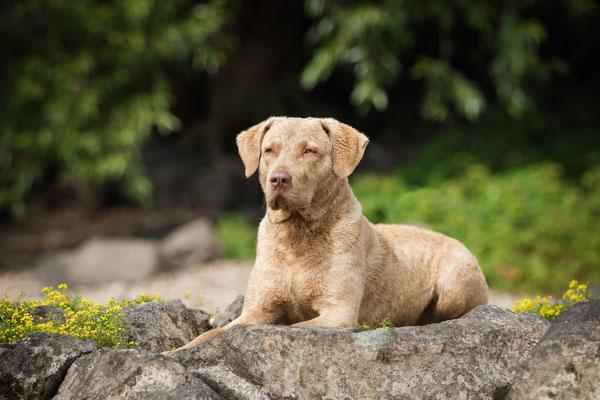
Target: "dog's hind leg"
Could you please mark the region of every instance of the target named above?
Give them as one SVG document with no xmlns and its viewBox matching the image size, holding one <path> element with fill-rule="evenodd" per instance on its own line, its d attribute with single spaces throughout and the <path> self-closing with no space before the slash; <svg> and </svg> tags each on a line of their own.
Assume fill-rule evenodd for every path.
<svg viewBox="0 0 600 400">
<path fill-rule="evenodd" d="M 488 291 L 487 282 L 475 258 L 470 253 L 455 258 L 441 267 L 435 286 L 434 301 L 431 308 L 431 322 L 438 322 L 457 318 L 467 313 L 479 305 L 487 304 Z"/>
</svg>

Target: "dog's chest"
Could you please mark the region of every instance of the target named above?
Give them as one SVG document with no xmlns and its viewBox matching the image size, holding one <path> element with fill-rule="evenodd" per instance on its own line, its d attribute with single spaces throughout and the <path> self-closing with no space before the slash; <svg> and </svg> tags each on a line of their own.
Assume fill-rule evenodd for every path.
<svg viewBox="0 0 600 400">
<path fill-rule="evenodd" d="M 320 257 L 315 254 L 292 255 L 288 253 L 280 257 L 283 261 L 279 270 L 279 280 L 281 292 L 287 297 L 290 304 L 304 305 L 308 305 L 317 298 L 322 295 L 324 280 L 323 278 L 325 257 Z"/>
<path fill-rule="evenodd" d="M 315 317 L 318 315 L 315 310 L 320 299 L 323 294 L 322 280 L 319 274 L 309 270 L 295 266 L 295 268 L 287 265 L 280 277 L 281 292 L 285 294 L 284 309 L 285 318 L 289 324 L 307 320 Z"/>
<path fill-rule="evenodd" d="M 330 242 L 325 232 L 296 229 L 279 225 L 272 230 L 268 229 L 265 235 L 267 239 L 262 243 L 269 243 L 265 248 L 267 257 L 275 266 L 273 279 L 277 282 L 279 295 L 284 298 L 289 310 L 287 314 L 296 316 L 291 321 L 296 319 L 303 320 L 314 316 L 314 310 L 313 306 L 323 295 L 325 287 L 325 278 L 331 258 Z"/>
</svg>

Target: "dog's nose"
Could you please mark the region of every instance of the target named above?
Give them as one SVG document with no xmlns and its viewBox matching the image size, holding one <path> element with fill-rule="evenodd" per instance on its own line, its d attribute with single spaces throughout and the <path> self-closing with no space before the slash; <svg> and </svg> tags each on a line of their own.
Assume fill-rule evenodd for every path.
<svg viewBox="0 0 600 400">
<path fill-rule="evenodd" d="M 270 178 L 270 182 L 273 187 L 277 189 L 282 188 L 286 188 L 291 182 L 291 177 L 289 173 L 283 170 L 277 170 L 272 173 Z"/>
</svg>

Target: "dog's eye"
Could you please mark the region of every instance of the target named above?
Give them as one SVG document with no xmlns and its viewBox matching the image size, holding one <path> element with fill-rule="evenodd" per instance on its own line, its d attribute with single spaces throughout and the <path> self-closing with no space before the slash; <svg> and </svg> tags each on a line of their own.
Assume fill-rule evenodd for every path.
<svg viewBox="0 0 600 400">
<path fill-rule="evenodd" d="M 264 152 L 269 154 L 273 153 L 273 149 L 271 148 L 266 148 L 264 151 Z"/>
<path fill-rule="evenodd" d="M 309 148 L 305 148 L 303 154 L 317 154 L 317 151 L 315 149 Z"/>
</svg>

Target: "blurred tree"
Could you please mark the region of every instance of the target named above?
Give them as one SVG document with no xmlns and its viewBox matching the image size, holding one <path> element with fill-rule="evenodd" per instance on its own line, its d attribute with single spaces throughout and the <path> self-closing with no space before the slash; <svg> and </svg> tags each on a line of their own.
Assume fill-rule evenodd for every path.
<svg viewBox="0 0 600 400">
<path fill-rule="evenodd" d="M 422 82 L 424 89 L 420 112 L 424 118 L 435 121 L 445 121 L 453 114 L 458 114 L 470 121 L 477 118 L 491 101 L 497 101 L 515 118 L 535 106 L 537 84 L 548 80 L 553 74 L 567 71 L 567 63 L 550 52 L 544 53 L 542 46 L 548 37 L 547 24 L 554 23 L 557 19 L 566 20 L 561 30 L 555 30 L 555 40 L 578 42 L 578 25 L 593 23 L 589 16 L 598 12 L 598 4 L 592 0 L 524 1 L 493 2 L 426 0 L 388 0 L 372 2 L 306 0 L 306 11 L 317 21 L 308 33 L 308 40 L 316 46 L 313 57 L 303 71 L 300 81 L 304 88 L 311 89 L 321 82 L 328 80 L 334 69 L 340 65 L 352 66 L 355 82 L 350 101 L 363 111 L 373 108 L 383 110 L 388 106 L 388 93 L 399 79 L 405 77 Z"/>
<path fill-rule="evenodd" d="M 144 174 L 141 157 L 141 146 L 153 131 L 167 133 L 179 128 L 179 120 L 170 112 L 171 99 L 168 78 L 174 67 L 191 64 L 195 69 L 212 72 L 219 68 L 226 58 L 227 38 L 220 31 L 228 16 L 222 1 L 214 0 L 200 4 L 192 0 L 78 0 L 12 0 L 0 4 L 0 92 L 0 208 L 7 207 L 17 216 L 24 213 L 24 200 L 34 184 L 51 173 L 57 178 L 64 180 L 79 180 L 96 184 L 109 180 L 118 182 L 125 195 L 134 199 L 147 198 L 151 187 Z"/>
<path fill-rule="evenodd" d="M 96 187 L 105 182 L 118 182 L 121 192 L 134 199 L 145 199 L 151 190 L 142 165 L 142 144 L 155 132 L 168 133 L 183 125 L 184 135 L 167 141 L 210 163 L 236 151 L 232 134 L 269 114 L 332 115 L 366 131 L 381 144 L 397 150 L 401 144 L 405 155 L 395 160 L 409 160 L 410 140 L 414 146 L 435 147 L 435 137 L 453 145 L 437 147 L 442 152 L 464 147 L 466 143 L 480 143 L 479 161 L 489 164 L 493 157 L 504 160 L 502 167 L 545 159 L 571 165 L 565 171 L 578 174 L 598 163 L 597 135 L 600 84 L 598 2 L 590 0 L 567 0 L 490 2 L 425 0 L 304 0 L 299 2 L 195 0 L 82 0 L 74 3 L 61 0 L 11 0 L 0 2 L 0 205 L 0 211 L 8 208 L 20 215 L 35 183 L 76 182 Z M 426 120 L 447 124 L 423 124 L 417 109 Z M 388 111 L 359 115 L 372 109 Z M 300 46 L 305 37 L 312 45 Z M 208 76 L 224 64 L 227 55 L 227 66 Z"/>
</svg>

